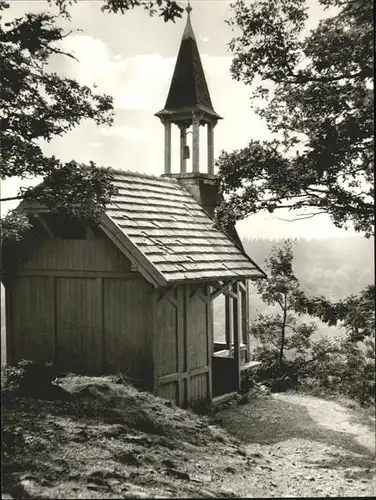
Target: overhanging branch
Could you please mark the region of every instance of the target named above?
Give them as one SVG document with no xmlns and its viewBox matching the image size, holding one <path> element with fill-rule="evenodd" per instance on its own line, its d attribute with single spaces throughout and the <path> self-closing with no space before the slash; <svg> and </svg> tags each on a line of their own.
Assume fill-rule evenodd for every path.
<svg viewBox="0 0 376 500">
<path fill-rule="evenodd" d="M 1 198 L 0 201 L 1 202 L 11 201 L 16 200 L 20 200 L 25 198 L 25 195 L 20 195 L 13 197 Z"/>
</svg>

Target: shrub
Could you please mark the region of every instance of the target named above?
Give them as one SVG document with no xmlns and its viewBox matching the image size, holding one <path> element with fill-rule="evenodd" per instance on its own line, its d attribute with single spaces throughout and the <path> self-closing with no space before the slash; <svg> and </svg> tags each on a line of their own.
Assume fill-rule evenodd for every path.
<svg viewBox="0 0 376 500">
<path fill-rule="evenodd" d="M 279 363 L 277 349 L 269 344 L 261 344 L 255 349 L 254 357 L 262 363 L 255 373 L 255 381 L 264 383 L 274 392 L 279 392 L 294 388 L 299 388 L 317 395 L 324 393 L 334 395 L 343 395 L 356 400 L 362 405 L 375 404 L 375 339 L 367 338 L 362 342 L 354 343 L 349 336 L 332 338 L 324 337 L 311 341 L 309 350 L 302 351 L 293 359 L 284 359 L 282 364 Z"/>
<path fill-rule="evenodd" d="M 356 400 L 362 404 L 371 404 L 375 402 L 375 340 L 369 338 L 362 342 L 354 342 L 347 336 L 329 339 L 322 338 L 313 342 L 310 356 L 301 363 L 299 387 L 318 393 L 323 392 L 347 396 Z"/>
<path fill-rule="evenodd" d="M 37 396 L 41 395 L 45 392 L 49 393 L 51 388 L 52 382 L 58 377 L 62 375 L 53 364 L 39 361 L 22 360 L 14 366 L 9 366 L 4 368 L 2 376 L 2 389 L 8 392 L 17 393 L 17 395 L 26 396 Z"/>
</svg>

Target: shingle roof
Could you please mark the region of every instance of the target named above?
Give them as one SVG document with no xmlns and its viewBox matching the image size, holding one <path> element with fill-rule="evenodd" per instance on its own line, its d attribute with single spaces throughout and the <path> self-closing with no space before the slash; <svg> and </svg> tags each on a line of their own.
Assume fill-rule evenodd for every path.
<svg viewBox="0 0 376 500">
<path fill-rule="evenodd" d="M 264 274 L 253 261 L 240 250 L 232 240 L 214 227 L 214 222 L 201 207 L 190 193 L 175 179 L 164 177 L 157 177 L 125 171 L 114 171 L 113 183 L 118 189 L 118 193 L 107 207 L 106 214 L 122 233 L 132 244 L 132 248 L 141 253 L 143 261 L 147 261 L 152 266 L 154 274 L 161 277 L 161 283 L 166 284 L 192 280 L 210 280 L 264 277 Z"/>
<path fill-rule="evenodd" d="M 214 111 L 209 92 L 201 60 L 191 24 L 190 16 L 188 16 L 186 25 L 175 66 L 174 72 L 165 106 L 157 115 L 169 114 L 179 111 L 203 111 L 217 119 L 221 117 Z"/>
</svg>

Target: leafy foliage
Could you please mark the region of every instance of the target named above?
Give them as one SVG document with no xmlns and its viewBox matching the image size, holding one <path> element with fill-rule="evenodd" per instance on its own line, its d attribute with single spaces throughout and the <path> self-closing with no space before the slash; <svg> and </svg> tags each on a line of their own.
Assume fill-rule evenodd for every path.
<svg viewBox="0 0 376 500">
<path fill-rule="evenodd" d="M 62 43 L 67 34 L 56 24 L 60 15 L 69 19 L 69 8 L 75 0 L 49 0 L 49 4 L 57 4 L 59 11 L 58 15 L 47 12 L 28 14 L 0 24 L 1 72 L 2 104 L 0 112 L 1 126 L 0 134 L 2 161 L 1 166 L 1 179 L 17 176 L 25 179 L 42 175 L 44 182 L 35 189 L 21 190 L 16 198 L 38 201 L 50 209 L 66 211 L 71 215 L 91 219 L 98 218 L 115 190 L 110 181 L 110 172 L 105 167 L 98 167 L 92 162 L 83 166 L 73 160 L 65 163 L 54 157 L 48 157 L 42 152 L 41 141 L 51 141 L 54 137 L 63 135 L 85 120 L 92 120 L 98 125 L 111 125 L 113 121 L 113 101 L 110 96 L 100 94 L 70 78 L 61 77 L 56 73 L 47 71 L 47 65 L 52 54 L 75 58 L 62 49 Z M 159 13 L 167 22 L 181 16 L 182 8 L 173 0 L 156 0 L 145 2 L 137 0 L 105 0 L 101 10 L 106 12 L 123 13 L 138 6 L 143 6 L 152 15 Z M 26 219 L 19 214 L 8 214 L 2 222 L 2 239 L 18 240 L 27 226 Z M 6 1 L 0 0 L 0 12 L 10 7 Z"/>
<path fill-rule="evenodd" d="M 297 308 L 301 311 L 317 317 L 330 325 L 335 325 L 339 323 L 345 330 L 350 340 L 354 342 L 362 341 L 367 337 L 375 337 L 375 285 L 369 285 L 357 295 L 351 295 L 345 299 L 333 303 L 323 296 L 319 297 L 308 298 L 302 295 L 297 303 Z"/>
<path fill-rule="evenodd" d="M 294 361 L 295 365 L 299 367 L 299 387 L 308 388 L 311 392 L 322 393 L 341 394 L 357 400 L 362 404 L 375 403 L 375 381 L 376 377 L 375 366 L 375 340 L 367 337 L 363 343 L 355 342 L 350 338 L 347 336 L 334 338 L 322 338 L 312 341 L 310 355 L 302 356 Z"/>
<path fill-rule="evenodd" d="M 105 12 L 121 13 L 123 14 L 137 6 L 143 6 L 152 16 L 156 14 L 163 18 L 165 22 L 172 20 L 173 22 L 177 17 L 181 19 L 182 15 L 183 9 L 175 0 L 150 0 L 146 1 L 142 0 L 105 0 L 102 10 Z"/>
<path fill-rule="evenodd" d="M 119 13 L 124 14 L 138 6 L 142 6 L 152 16 L 159 13 L 159 16 L 163 17 L 165 22 L 170 21 L 175 21 L 176 18 L 182 17 L 183 8 L 179 6 L 175 0 L 103 0 L 103 4 L 101 10 L 108 13 Z M 59 8 L 61 14 L 70 19 L 69 7 L 78 2 L 75 0 L 47 0 L 49 4 L 56 4 Z"/>
<path fill-rule="evenodd" d="M 26 396 L 35 395 L 39 395 L 48 389 L 56 378 L 62 376 L 62 373 L 56 369 L 54 365 L 50 363 L 26 360 L 22 360 L 14 366 L 5 366 L 2 375 L 2 390 L 13 392 L 17 392 L 18 395 Z"/>
<path fill-rule="evenodd" d="M 282 371 L 286 349 L 293 349 L 298 352 L 309 347 L 309 337 L 318 329 L 314 323 L 309 324 L 305 323 L 298 324 L 296 320 L 296 304 L 303 294 L 298 280 L 293 272 L 292 266 L 293 256 L 291 240 L 287 240 L 281 248 L 273 247 L 266 262 L 267 280 L 259 280 L 256 285 L 257 290 L 263 301 L 270 306 L 277 306 L 281 313 L 266 315 L 260 314 L 251 325 L 251 334 L 263 344 L 268 344 L 277 355 L 279 371 Z"/>
<path fill-rule="evenodd" d="M 222 151 L 217 163 L 223 193 L 228 197 L 218 210 L 218 216 L 224 229 L 234 221 L 264 209 L 271 212 L 283 207 L 295 211 L 311 209 L 312 214 L 328 213 L 336 227 L 347 227 L 351 223 L 356 231 L 364 231 L 366 236 L 373 234 L 373 196 L 373 134 L 374 130 L 372 77 L 373 73 L 373 37 L 372 4 L 367 0 L 318 0 L 322 6 L 335 8 L 337 13 L 323 20 L 305 36 L 308 4 L 305 0 L 258 0 L 250 3 L 238 0 L 232 5 L 233 15 L 228 24 L 241 33 L 231 40 L 230 47 L 234 55 L 231 71 L 234 78 L 248 85 L 259 84 L 253 94 L 254 109 L 264 119 L 275 138 L 264 142 L 251 140 L 247 147 L 230 153 Z M 258 101 L 265 104 L 257 106 Z"/>
<path fill-rule="evenodd" d="M 25 231 L 32 228 L 28 216 L 20 210 L 13 210 L 5 217 L 0 220 L 0 231 L 1 239 L 6 241 L 8 243 L 15 243 L 20 241 Z"/>
<path fill-rule="evenodd" d="M 343 300 L 332 303 L 324 297 L 307 297 L 301 288 L 292 268 L 293 255 L 291 243 L 288 239 L 282 247 L 273 247 L 266 265 L 270 280 L 257 284 L 258 292 L 268 306 L 278 306 L 282 312 L 275 314 L 260 314 L 251 325 L 251 334 L 260 341 L 254 352 L 254 357 L 262 362 L 257 374 L 257 380 L 265 382 L 275 391 L 285 390 L 290 387 L 299 387 L 316 393 L 327 392 L 334 394 L 342 394 L 356 399 L 364 405 L 375 401 L 375 293 L 374 286 L 368 286 L 356 296 L 353 295 Z M 342 337 L 328 337 L 312 338 L 317 328 L 314 323 L 298 323 L 297 315 L 308 313 L 330 324 L 338 324 L 346 331 Z M 284 356 L 287 350 L 290 356 Z"/>
</svg>

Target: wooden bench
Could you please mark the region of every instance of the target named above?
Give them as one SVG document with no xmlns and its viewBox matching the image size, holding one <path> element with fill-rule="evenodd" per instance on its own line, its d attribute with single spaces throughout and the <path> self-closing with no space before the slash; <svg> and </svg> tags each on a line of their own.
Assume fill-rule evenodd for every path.
<svg viewBox="0 0 376 500">
<path fill-rule="evenodd" d="M 250 371 L 253 367 L 254 368 L 262 363 L 259 361 L 251 361 L 244 364 L 240 365 L 240 371 L 242 372 L 246 371 Z"/>
</svg>

